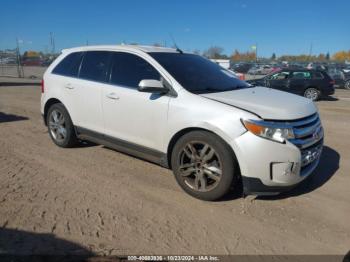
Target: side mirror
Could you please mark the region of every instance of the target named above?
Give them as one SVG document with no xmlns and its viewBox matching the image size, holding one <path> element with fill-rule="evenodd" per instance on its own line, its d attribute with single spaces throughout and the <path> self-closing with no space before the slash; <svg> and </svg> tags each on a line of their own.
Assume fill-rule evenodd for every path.
<svg viewBox="0 0 350 262">
<path fill-rule="evenodd" d="M 138 87 L 138 91 L 142 92 L 155 93 L 161 94 L 163 93 L 167 93 L 169 90 L 165 87 L 164 86 L 162 82 L 158 80 L 146 79 L 144 79 L 140 81 Z"/>
</svg>

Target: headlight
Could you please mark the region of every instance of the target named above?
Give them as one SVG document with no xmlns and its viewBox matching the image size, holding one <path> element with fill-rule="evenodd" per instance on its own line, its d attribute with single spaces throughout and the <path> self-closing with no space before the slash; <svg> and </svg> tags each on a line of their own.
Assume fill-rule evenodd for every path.
<svg viewBox="0 0 350 262">
<path fill-rule="evenodd" d="M 280 127 L 274 124 L 268 123 L 263 121 L 249 120 L 242 120 L 242 122 L 247 130 L 258 136 L 265 138 L 282 143 L 289 139 L 293 139 L 294 137 L 293 129 L 291 128 Z"/>
</svg>

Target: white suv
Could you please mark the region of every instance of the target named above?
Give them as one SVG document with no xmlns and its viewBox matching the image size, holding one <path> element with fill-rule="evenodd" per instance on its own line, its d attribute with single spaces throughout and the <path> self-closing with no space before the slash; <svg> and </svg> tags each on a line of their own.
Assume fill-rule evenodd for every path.
<svg viewBox="0 0 350 262">
<path fill-rule="evenodd" d="M 176 49 L 140 46 L 90 46 L 64 50 L 44 74 L 42 89 L 41 111 L 53 142 L 62 147 L 72 147 L 80 140 L 89 140 L 156 163 L 172 169 L 179 184 L 186 192 L 195 197 L 206 200 L 215 200 L 227 193 L 230 189 L 239 190 L 241 184 L 246 194 L 275 194 L 291 188 L 309 176 L 318 164 L 323 144 L 323 131 L 316 107 L 312 101 L 295 95 L 262 87 L 252 87 L 235 77 L 231 73 L 205 58 Z"/>
</svg>

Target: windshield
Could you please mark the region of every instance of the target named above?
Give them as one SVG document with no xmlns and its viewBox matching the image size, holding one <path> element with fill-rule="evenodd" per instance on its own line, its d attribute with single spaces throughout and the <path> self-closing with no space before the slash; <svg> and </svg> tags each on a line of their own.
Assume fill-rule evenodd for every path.
<svg viewBox="0 0 350 262">
<path fill-rule="evenodd" d="M 173 53 L 167 53 L 153 52 L 149 54 L 156 60 L 187 90 L 193 93 L 199 94 L 204 93 L 224 92 L 238 89 L 250 87 L 247 83 L 238 79 L 234 74 L 218 65 L 205 58 L 195 54 Z"/>
</svg>

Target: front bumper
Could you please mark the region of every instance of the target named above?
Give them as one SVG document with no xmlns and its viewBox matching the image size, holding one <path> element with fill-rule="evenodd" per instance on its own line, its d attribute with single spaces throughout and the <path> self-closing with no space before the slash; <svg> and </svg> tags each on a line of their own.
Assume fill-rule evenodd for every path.
<svg viewBox="0 0 350 262">
<path fill-rule="evenodd" d="M 269 194 L 277 194 L 291 189 L 310 176 L 318 164 L 322 150 L 323 144 L 323 138 L 316 143 L 306 148 L 301 149 L 289 141 L 283 144 L 259 137 L 249 132 L 247 132 L 236 139 L 231 145 L 236 154 L 240 166 L 242 178 L 244 193 L 247 194 L 264 195 Z"/>
</svg>

